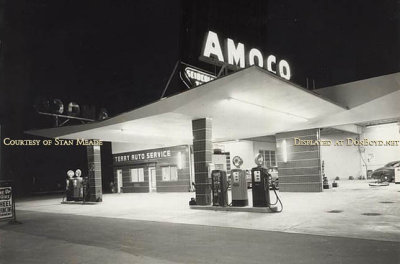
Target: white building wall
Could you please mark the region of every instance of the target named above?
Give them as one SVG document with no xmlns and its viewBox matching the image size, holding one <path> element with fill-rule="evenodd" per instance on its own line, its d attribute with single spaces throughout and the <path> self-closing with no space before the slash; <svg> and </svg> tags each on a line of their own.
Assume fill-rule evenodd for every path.
<svg viewBox="0 0 400 264">
<path fill-rule="evenodd" d="M 240 156 L 243 160 L 243 164 L 241 168 L 244 169 L 250 169 L 254 167 L 253 156 L 254 151 L 253 150 L 253 142 L 251 141 L 235 141 L 233 142 L 228 142 L 220 143 L 218 144 L 223 146 L 225 152 L 230 152 L 231 162 L 231 168 L 234 168 L 232 161 L 233 157 L 238 156 Z"/>
<path fill-rule="evenodd" d="M 397 146 L 352 146 L 321 146 L 321 160 L 325 160 L 325 173 L 329 180 L 333 180 L 337 175 L 342 179 L 348 179 L 349 176 L 353 176 L 356 178 L 361 175 L 366 177 L 367 173 L 367 170 L 374 170 L 383 166 L 391 161 L 400 160 L 400 144 Z M 362 140 L 364 139 L 373 140 L 381 140 L 385 143 L 389 140 L 400 141 L 399 125 L 396 123 L 382 125 L 370 126 L 364 128 L 362 133 L 359 138 Z M 346 145 L 347 139 L 348 138 L 356 139 L 357 135 L 349 133 L 335 133 L 337 134 L 324 135 L 320 136 L 322 140 L 332 140 L 333 144 L 338 140 L 344 140 Z"/>
<path fill-rule="evenodd" d="M 367 170 L 374 170 L 378 168 L 383 166 L 391 161 L 400 160 L 400 145 L 396 146 L 366 146 L 363 155 L 364 160 L 367 166 Z M 375 140 L 381 140 L 385 142 L 385 144 L 387 140 L 395 140 L 400 141 L 399 125 L 396 123 L 389 124 L 372 126 L 365 127 L 363 132 L 362 139 Z M 365 172 L 366 170 L 365 164 L 362 163 Z"/>
<path fill-rule="evenodd" d="M 321 135 L 321 140 L 332 140 L 332 146 L 321 146 L 321 153 L 320 151 L 321 158 L 321 162 L 324 161 L 325 168 L 324 169 L 325 174 L 330 182 L 334 180 L 337 176 L 341 179 L 348 179 L 350 175 L 357 179 L 362 174 L 362 170 L 360 162 L 361 158 L 360 153 L 357 146 L 334 146 L 335 142 L 339 140 L 345 140 L 345 142 L 347 138 L 352 138 L 356 139 L 357 135 L 351 133 L 341 132 L 328 135 Z"/>
</svg>

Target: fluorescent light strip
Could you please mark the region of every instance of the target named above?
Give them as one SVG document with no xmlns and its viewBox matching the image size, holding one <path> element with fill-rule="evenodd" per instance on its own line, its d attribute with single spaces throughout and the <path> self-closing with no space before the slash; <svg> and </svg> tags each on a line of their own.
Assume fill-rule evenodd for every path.
<svg viewBox="0 0 400 264">
<path fill-rule="evenodd" d="M 286 163 L 287 163 L 288 159 L 287 154 L 287 144 L 286 140 L 283 140 L 282 143 L 282 150 L 283 162 Z"/>
</svg>

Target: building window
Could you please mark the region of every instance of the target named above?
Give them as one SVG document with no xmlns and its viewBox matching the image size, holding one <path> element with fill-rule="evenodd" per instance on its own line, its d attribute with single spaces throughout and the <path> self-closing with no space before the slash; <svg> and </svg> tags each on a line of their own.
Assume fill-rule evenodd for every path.
<svg viewBox="0 0 400 264">
<path fill-rule="evenodd" d="M 270 151 L 270 156 L 271 166 L 277 166 L 276 157 L 275 151 Z"/>
<path fill-rule="evenodd" d="M 144 169 L 142 168 L 133 168 L 135 169 L 130 169 L 131 181 L 132 182 L 144 182 Z"/>
<path fill-rule="evenodd" d="M 263 154 L 264 162 L 263 166 L 269 168 L 269 167 L 273 167 L 277 166 L 276 158 L 276 154 L 275 151 L 265 150 L 259 150 L 259 152 L 262 156 Z"/>
<path fill-rule="evenodd" d="M 162 181 L 176 181 L 178 180 L 177 167 L 175 166 L 166 166 L 161 168 L 162 170 Z"/>
</svg>

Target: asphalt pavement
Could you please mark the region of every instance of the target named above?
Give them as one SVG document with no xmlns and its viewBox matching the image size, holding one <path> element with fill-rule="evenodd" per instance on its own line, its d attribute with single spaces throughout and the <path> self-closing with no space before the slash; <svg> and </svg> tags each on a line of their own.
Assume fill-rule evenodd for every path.
<svg viewBox="0 0 400 264">
<path fill-rule="evenodd" d="M 0 223 L 0 264 L 47 263 L 55 264 L 60 263 L 72 264 L 83 263 L 185 263 L 272 263 L 276 264 L 295 263 L 319 264 L 342 263 L 361 264 L 375 263 L 396 264 L 400 263 L 400 243 L 391 241 L 384 241 L 339 237 L 279 232 L 275 231 L 254 230 L 238 228 L 209 226 L 110 218 L 26 211 L 18 211 L 18 219 L 22 224 L 12 225 Z"/>
<path fill-rule="evenodd" d="M 61 204 L 61 197 L 49 197 L 42 199 L 35 197 L 16 201 L 17 210 L 23 210 L 70 215 L 75 215 L 162 222 L 248 229 L 255 230 L 276 231 L 327 236 L 355 238 L 387 241 L 400 242 L 400 185 L 394 183 L 384 187 L 370 187 L 367 181 L 339 181 L 339 188 L 330 189 L 320 193 L 305 193 L 289 192 L 279 193 L 284 207 L 283 212 L 278 214 L 264 213 L 208 211 L 190 209 L 188 203 L 191 197 L 195 197 L 195 193 L 188 192 L 174 193 L 159 192 L 155 193 L 133 193 L 107 194 L 103 195 L 103 202 L 92 205 L 83 205 L 77 204 L 71 205 Z M 252 204 L 252 197 L 251 190 L 249 190 L 249 208 Z M 273 203 L 275 198 L 271 193 Z"/>
</svg>

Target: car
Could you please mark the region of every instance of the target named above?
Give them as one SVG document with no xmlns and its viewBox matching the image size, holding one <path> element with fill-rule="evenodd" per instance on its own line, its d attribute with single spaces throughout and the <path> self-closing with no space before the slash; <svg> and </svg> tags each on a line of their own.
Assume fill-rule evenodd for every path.
<svg viewBox="0 0 400 264">
<path fill-rule="evenodd" d="M 381 182 L 389 182 L 394 181 L 394 174 L 395 168 L 396 168 L 400 167 L 400 161 L 393 161 L 388 163 L 383 167 L 379 168 L 373 171 L 371 177 L 380 181 Z"/>
</svg>

